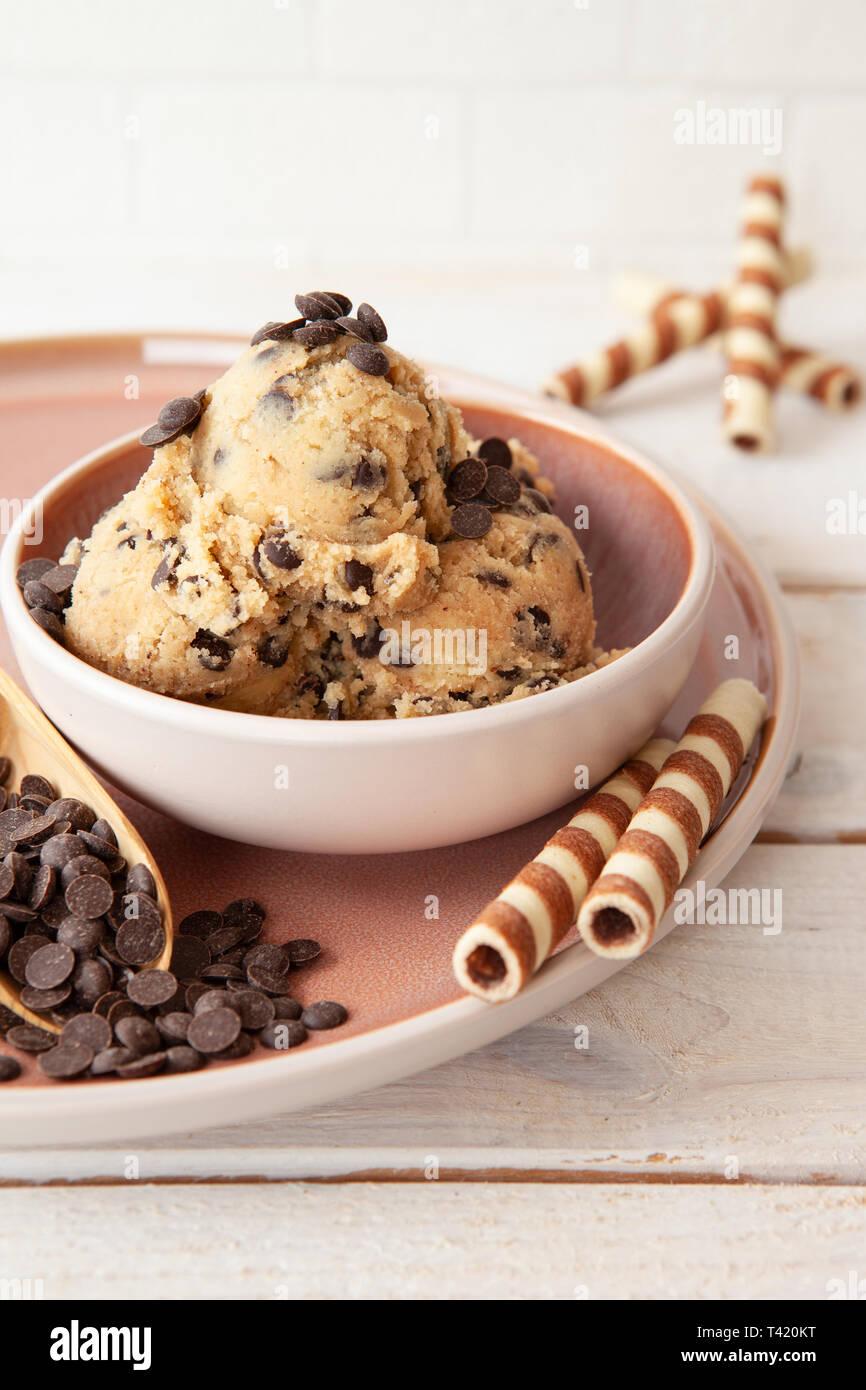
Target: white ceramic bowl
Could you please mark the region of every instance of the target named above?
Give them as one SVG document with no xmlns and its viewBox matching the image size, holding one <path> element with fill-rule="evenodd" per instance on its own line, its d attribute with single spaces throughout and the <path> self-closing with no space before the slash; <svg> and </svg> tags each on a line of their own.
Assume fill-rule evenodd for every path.
<svg viewBox="0 0 866 1390">
<path fill-rule="evenodd" d="M 0 601 L 22 673 L 47 716 L 103 775 L 139 800 L 206 831 L 259 845 L 304 851 L 370 853 L 418 850 L 492 834 L 550 811 L 575 796 L 575 767 L 585 766 L 594 785 L 642 743 L 658 725 L 686 679 L 698 647 L 715 566 L 710 531 L 696 506 L 671 478 L 633 450 L 613 441 L 592 417 L 507 387 L 445 369 L 435 369 L 443 395 L 461 405 L 475 434 L 517 435 L 538 453 L 557 485 L 560 513 L 569 519 L 580 502 L 589 508 L 589 527 L 578 535 L 590 562 L 601 643 L 634 646 L 621 660 L 575 683 L 499 707 L 401 721 L 327 722 L 281 719 L 201 707 L 135 688 L 88 666 L 51 639 L 30 619 L 14 578 L 20 561 L 37 553 L 57 555 L 71 534 L 86 534 L 101 510 L 133 483 L 149 459 L 132 435 L 111 443 L 69 467 L 42 490 L 9 533 L 0 558 Z M 25 545 L 34 507 L 43 510 L 44 538 L 39 552 Z"/>
</svg>

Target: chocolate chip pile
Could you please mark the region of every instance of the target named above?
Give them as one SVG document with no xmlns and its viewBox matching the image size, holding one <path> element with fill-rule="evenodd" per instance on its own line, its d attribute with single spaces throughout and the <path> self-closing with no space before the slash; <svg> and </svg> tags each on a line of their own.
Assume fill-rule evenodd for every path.
<svg viewBox="0 0 866 1390">
<path fill-rule="evenodd" d="M 77 571 L 77 566 L 59 564 L 49 558 L 42 557 L 24 561 L 17 570 L 17 581 L 33 620 L 45 631 L 56 640 L 63 640 L 63 612 L 71 602 L 73 586 Z"/>
<path fill-rule="evenodd" d="M 153 877 L 146 864 L 126 865 L 111 825 L 76 798 L 59 797 L 48 779 L 31 773 L 22 778 L 18 792 L 6 791 L 10 760 L 0 759 L 0 965 L 20 987 L 20 1002 L 61 1029 L 60 1035 L 21 1020 L 14 1012 L 0 1005 L 0 1036 L 19 1051 L 37 1054 L 42 1075 L 57 1080 L 110 1075 L 131 1079 L 199 1069 L 208 1061 L 232 1060 L 250 1054 L 256 1039 L 275 1051 L 294 1047 L 306 1040 L 309 1029 L 335 1028 L 348 1018 L 345 1007 L 330 1000 L 303 1007 L 289 995 L 289 971 L 317 958 L 322 948 L 314 939 L 296 939 L 281 945 L 260 942 L 266 911 L 252 899 L 235 899 L 220 912 L 209 909 L 192 912 L 178 926 L 169 970 L 148 968 L 164 951 L 166 937 Z M 16 1079 L 22 1068 L 15 1058 L 0 1053 L 0 1082 Z"/>
<path fill-rule="evenodd" d="M 265 341 L 281 342 L 291 340 L 308 349 L 335 341 L 342 333 L 357 339 L 346 352 L 347 359 L 359 370 L 371 375 L 385 375 L 391 366 L 388 357 L 376 344 L 387 340 L 387 329 L 380 315 L 367 303 L 359 305 L 356 317 L 351 317 L 352 301 L 345 295 L 335 292 L 315 291 L 294 296 L 300 317 L 288 322 L 270 321 L 253 335 L 250 345 L 256 346 Z M 153 448 L 164 445 L 195 429 L 208 398 L 207 389 L 203 388 L 192 397 L 175 397 L 162 407 L 155 423 L 141 435 L 140 444 Z"/>
<path fill-rule="evenodd" d="M 446 476 L 446 497 L 454 509 L 450 520 L 453 533 L 462 539 L 479 539 L 491 529 L 493 512 L 520 502 L 522 496 L 530 500 L 536 510 L 550 512 L 551 508 L 547 498 L 531 484 L 535 481 L 527 471 L 521 478 L 512 471 L 513 461 L 511 450 L 506 441 L 493 436 L 480 443 L 477 456 L 470 456 L 454 465 Z"/>
</svg>

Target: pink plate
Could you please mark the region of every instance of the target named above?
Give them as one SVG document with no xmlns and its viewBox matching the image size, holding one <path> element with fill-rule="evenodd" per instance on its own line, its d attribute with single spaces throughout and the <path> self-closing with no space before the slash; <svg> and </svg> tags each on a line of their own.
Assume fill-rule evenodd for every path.
<svg viewBox="0 0 866 1390">
<path fill-rule="evenodd" d="M 326 946 L 321 958 L 293 976 L 293 990 L 302 1003 L 330 997 L 350 1007 L 349 1023 L 286 1054 L 257 1051 L 248 1059 L 195 1073 L 130 1083 L 91 1081 L 69 1085 L 41 1084 L 30 1067 L 18 1082 L 0 1088 L 0 1144 L 111 1140 L 234 1121 L 311 1106 L 390 1081 L 471 1050 L 522 1026 L 594 987 L 620 966 L 598 958 L 570 938 L 518 999 L 494 1008 L 460 995 L 449 967 L 453 944 L 464 924 L 571 814 L 563 810 L 498 836 L 429 852 L 365 858 L 294 854 L 264 850 L 205 835 L 118 796 L 160 862 L 178 920 L 195 906 L 220 905 L 236 896 L 255 896 L 268 907 L 271 939 L 314 935 Z M 117 336 L 0 345 L 0 447 L 4 461 L 3 495 L 25 499 L 72 459 L 117 435 L 149 423 L 165 398 L 198 389 L 235 355 L 241 344 L 205 338 Z M 726 817 L 704 847 L 692 877 L 716 885 L 749 845 L 784 778 L 792 753 L 799 710 L 799 669 L 796 649 L 775 583 L 760 570 L 720 517 L 704 503 L 717 545 L 717 573 L 701 647 L 690 677 L 662 729 L 676 735 L 709 689 L 732 674 L 753 678 L 768 695 L 772 712 L 759 752 L 733 790 Z M 739 659 L 725 659 L 724 638 L 739 637 Z M 3 636 L 0 663 L 20 679 Z M 440 376 L 443 394 L 460 402 L 444 371 Z M 670 913 L 656 939 L 671 929 Z M 439 916 L 430 915 L 434 894 Z"/>
</svg>

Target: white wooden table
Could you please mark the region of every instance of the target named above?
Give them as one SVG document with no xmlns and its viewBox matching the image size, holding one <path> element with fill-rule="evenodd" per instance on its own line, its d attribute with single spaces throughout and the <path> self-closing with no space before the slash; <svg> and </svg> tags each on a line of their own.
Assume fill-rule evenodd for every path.
<svg viewBox="0 0 866 1390">
<path fill-rule="evenodd" d="M 772 459 L 740 458 L 717 440 L 718 363 L 697 353 L 625 388 L 603 411 L 631 438 L 690 476 L 721 505 L 781 578 L 802 646 L 805 670 L 802 760 L 728 885 L 778 887 L 783 893 L 783 930 L 767 937 L 756 927 L 680 928 L 642 959 L 563 1011 L 460 1060 L 321 1110 L 238 1127 L 93 1150 L 77 1147 L 0 1153 L 0 1272 L 43 1279 L 46 1297 L 393 1298 L 827 1297 L 828 1281 L 866 1276 L 866 912 L 866 536 L 828 534 L 827 501 L 866 486 L 866 410 L 840 419 L 786 396 L 781 407 L 782 446 Z M 458 298 L 443 291 L 424 324 L 429 354 L 532 384 L 573 349 L 587 348 L 620 323 L 588 284 L 501 287 L 479 281 Z M 817 340 L 860 363 L 858 286 L 833 283 L 804 289 L 791 311 L 792 337 Z M 525 320 L 528 302 L 538 325 L 528 338 L 506 327 Z M 392 299 L 419 300 L 421 287 L 393 286 Z M 589 1025 L 589 1050 L 573 1047 L 577 1024 Z"/>
</svg>

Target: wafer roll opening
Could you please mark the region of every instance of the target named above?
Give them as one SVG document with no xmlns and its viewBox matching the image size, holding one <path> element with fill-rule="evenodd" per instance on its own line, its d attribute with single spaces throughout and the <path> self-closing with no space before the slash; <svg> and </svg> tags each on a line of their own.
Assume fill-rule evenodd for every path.
<svg viewBox="0 0 866 1390">
<path fill-rule="evenodd" d="M 638 935 L 636 925 L 628 915 L 618 907 L 606 907 L 599 910 L 591 920 L 589 934 L 602 945 L 611 946 L 627 943 Z"/>
<path fill-rule="evenodd" d="M 491 1003 L 502 1002 L 515 996 L 531 973 L 524 955 L 499 931 L 484 922 L 477 922 L 458 940 L 453 957 L 453 967 L 457 980 L 466 991 Z"/>
<path fill-rule="evenodd" d="M 501 953 L 494 947 L 486 943 L 480 943 L 465 960 L 465 968 L 473 982 L 484 989 L 499 984 L 507 975 L 507 965 Z"/>
</svg>

